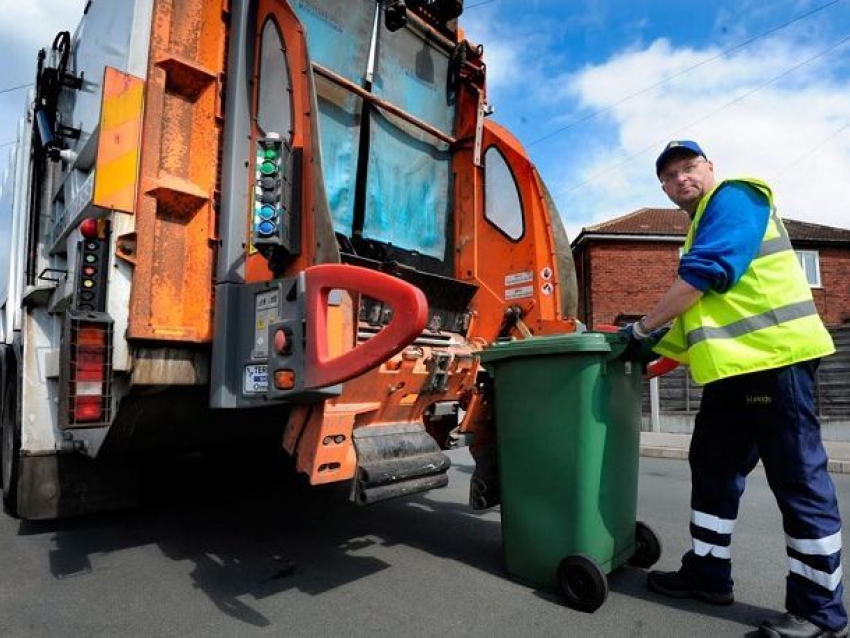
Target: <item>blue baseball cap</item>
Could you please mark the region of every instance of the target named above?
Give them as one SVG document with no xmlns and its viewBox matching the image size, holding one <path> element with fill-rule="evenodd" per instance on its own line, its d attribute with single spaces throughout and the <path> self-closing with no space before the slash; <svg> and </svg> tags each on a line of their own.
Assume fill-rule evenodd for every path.
<svg viewBox="0 0 850 638">
<path fill-rule="evenodd" d="M 696 142 L 689 140 L 675 140 L 668 143 L 662 152 L 658 157 L 656 161 L 656 173 L 659 177 L 664 166 L 671 157 L 680 153 L 697 155 L 707 158 L 704 152 Z"/>
</svg>

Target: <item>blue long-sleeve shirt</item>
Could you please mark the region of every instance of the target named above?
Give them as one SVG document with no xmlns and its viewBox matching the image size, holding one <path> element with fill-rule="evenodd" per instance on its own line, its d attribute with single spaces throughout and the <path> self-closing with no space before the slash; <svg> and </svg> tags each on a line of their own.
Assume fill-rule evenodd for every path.
<svg viewBox="0 0 850 638">
<path fill-rule="evenodd" d="M 702 216 L 690 250 L 681 258 L 678 273 L 681 278 L 694 287 L 704 292 L 710 289 L 722 293 L 738 282 L 759 250 L 770 215 L 770 206 L 766 197 L 756 189 L 742 182 L 732 182 L 722 186 L 713 196 Z"/>
</svg>

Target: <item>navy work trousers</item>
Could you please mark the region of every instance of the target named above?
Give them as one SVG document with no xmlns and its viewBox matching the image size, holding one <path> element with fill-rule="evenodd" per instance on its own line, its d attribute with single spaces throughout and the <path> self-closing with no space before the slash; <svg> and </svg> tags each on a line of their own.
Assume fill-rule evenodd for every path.
<svg viewBox="0 0 850 638">
<path fill-rule="evenodd" d="M 841 565 L 841 523 L 834 486 L 827 469 L 827 459 L 814 406 L 814 376 L 818 361 L 808 361 L 780 368 L 737 376 L 706 384 L 700 410 L 697 416 L 689 456 L 692 475 L 691 528 L 693 547 L 683 558 L 683 569 L 710 590 L 721 592 L 731 591 L 731 538 L 746 477 L 761 457 L 769 484 L 781 511 L 786 539 L 789 570 L 786 586 L 786 610 L 825 628 L 836 630 L 847 625 L 847 615 L 842 602 Z"/>
</svg>

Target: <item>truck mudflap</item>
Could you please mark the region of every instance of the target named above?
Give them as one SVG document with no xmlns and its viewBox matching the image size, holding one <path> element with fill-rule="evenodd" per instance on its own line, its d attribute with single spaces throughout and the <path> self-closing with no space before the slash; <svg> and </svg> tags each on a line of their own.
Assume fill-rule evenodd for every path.
<svg viewBox="0 0 850 638">
<path fill-rule="evenodd" d="M 77 516 L 98 512 L 131 508 L 137 506 L 140 483 L 138 468 L 126 459 L 91 459 L 78 453 L 59 453 L 50 455 L 30 456 L 20 456 L 15 510 L 9 513 L 25 520 L 44 520 Z"/>
<path fill-rule="evenodd" d="M 362 427 L 354 430 L 352 439 L 357 453 L 357 469 L 351 499 L 360 506 L 447 486 L 448 481 L 447 471 L 451 464 L 449 457 L 442 453 L 437 443 L 426 431 L 423 423 L 406 423 L 402 424 Z"/>
</svg>

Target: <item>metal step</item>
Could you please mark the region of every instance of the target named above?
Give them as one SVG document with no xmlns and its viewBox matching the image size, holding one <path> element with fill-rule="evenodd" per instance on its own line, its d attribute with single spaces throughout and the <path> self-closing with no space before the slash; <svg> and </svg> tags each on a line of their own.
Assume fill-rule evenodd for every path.
<svg viewBox="0 0 850 638">
<path fill-rule="evenodd" d="M 450 459 L 442 453 L 436 442 L 426 431 L 423 423 L 403 423 L 399 424 L 361 427 L 354 430 L 353 440 L 357 456 L 358 466 L 352 492 L 352 500 L 359 505 L 365 505 L 446 486 L 448 481 L 447 471 L 451 464 Z"/>
</svg>

